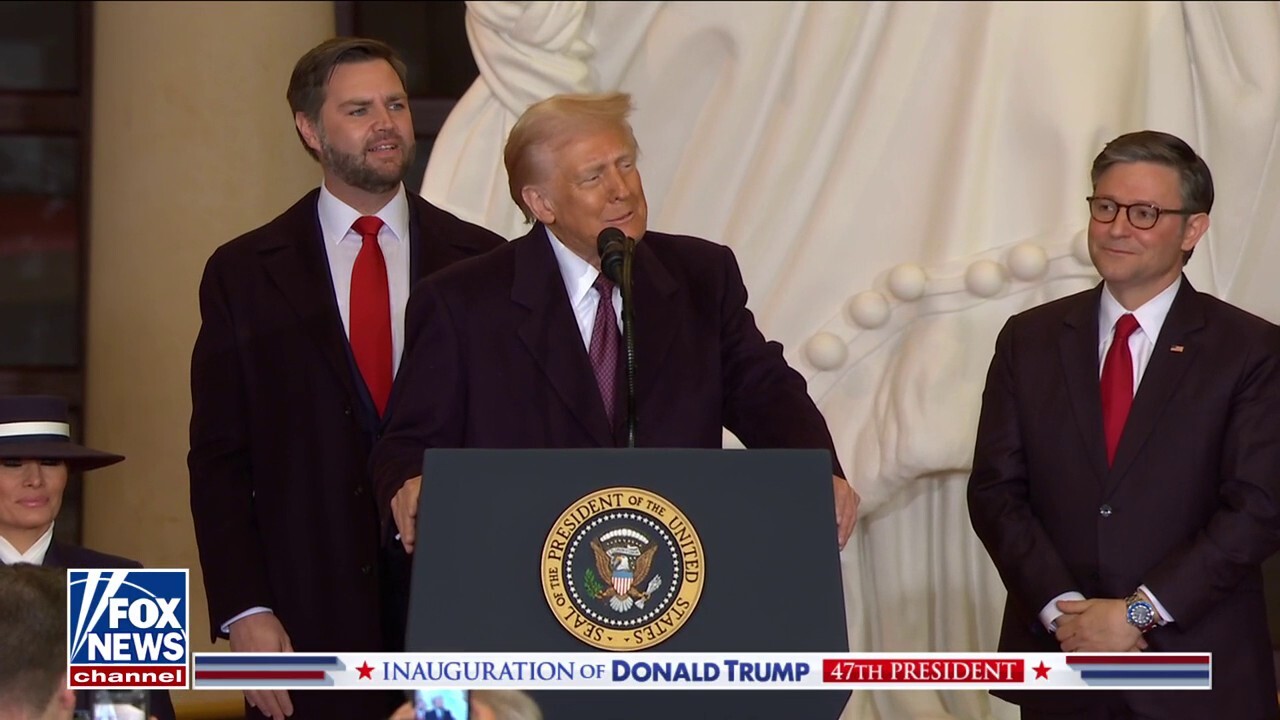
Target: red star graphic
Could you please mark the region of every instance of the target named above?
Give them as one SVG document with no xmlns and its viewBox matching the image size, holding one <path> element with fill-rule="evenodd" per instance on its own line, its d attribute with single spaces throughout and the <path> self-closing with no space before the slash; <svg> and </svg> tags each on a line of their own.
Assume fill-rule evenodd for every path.
<svg viewBox="0 0 1280 720">
<path fill-rule="evenodd" d="M 1042 660 L 1037 667 L 1032 668 L 1036 674 L 1036 679 L 1047 679 L 1048 674 L 1050 667 L 1045 665 Z"/>
<path fill-rule="evenodd" d="M 359 673 L 359 679 L 372 679 L 372 673 L 374 668 L 365 661 L 362 665 L 355 668 Z"/>
</svg>

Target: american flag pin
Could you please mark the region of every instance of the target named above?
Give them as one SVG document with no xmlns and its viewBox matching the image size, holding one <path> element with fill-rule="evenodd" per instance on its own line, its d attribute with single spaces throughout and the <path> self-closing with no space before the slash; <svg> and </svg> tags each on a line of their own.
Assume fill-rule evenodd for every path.
<svg viewBox="0 0 1280 720">
<path fill-rule="evenodd" d="M 1184 346 L 1179 344 L 1175 344 L 1170 347 L 1170 351 L 1176 353 L 1181 353 L 1185 350 Z"/>
</svg>

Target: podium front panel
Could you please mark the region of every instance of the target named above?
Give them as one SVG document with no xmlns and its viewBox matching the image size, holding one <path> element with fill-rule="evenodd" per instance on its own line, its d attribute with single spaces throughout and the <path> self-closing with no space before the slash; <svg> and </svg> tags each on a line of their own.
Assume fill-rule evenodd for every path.
<svg viewBox="0 0 1280 720">
<path fill-rule="evenodd" d="M 544 593 L 545 549 L 558 523 L 583 497 L 614 488 L 640 488 L 667 501 L 686 517 L 700 541 L 700 593 L 695 607 L 679 628 L 647 648 L 662 652 L 846 652 L 848 648 L 828 452 L 811 450 L 604 449 L 546 450 L 429 450 L 425 455 L 412 578 L 406 648 L 410 651 L 529 652 L 603 652 L 564 628 Z M 580 717 L 632 718 L 623 708 L 633 706 L 650 719 L 657 705 L 672 717 L 765 717 L 836 718 L 848 692 L 692 691 L 656 692 L 534 692 L 548 719 Z M 607 702 L 605 716 L 592 698 Z"/>
</svg>

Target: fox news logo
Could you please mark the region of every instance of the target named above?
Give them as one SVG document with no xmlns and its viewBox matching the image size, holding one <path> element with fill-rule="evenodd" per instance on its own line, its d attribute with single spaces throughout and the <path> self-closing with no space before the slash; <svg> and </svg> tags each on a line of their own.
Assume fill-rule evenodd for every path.
<svg viewBox="0 0 1280 720">
<path fill-rule="evenodd" d="M 187 688 L 189 650 L 188 571 L 184 569 L 81 570 L 72 568 L 68 573 L 68 672 L 69 686 L 74 689 L 113 688 Z"/>
</svg>

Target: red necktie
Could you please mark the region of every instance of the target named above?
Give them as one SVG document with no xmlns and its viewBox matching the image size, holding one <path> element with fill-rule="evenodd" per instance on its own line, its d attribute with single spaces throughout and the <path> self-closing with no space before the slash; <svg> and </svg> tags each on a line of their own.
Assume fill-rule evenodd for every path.
<svg viewBox="0 0 1280 720">
<path fill-rule="evenodd" d="M 1106 440 L 1108 464 L 1112 463 L 1134 396 L 1134 372 L 1132 356 L 1129 347 L 1129 338 L 1139 326 L 1133 314 L 1125 314 L 1117 320 L 1114 330 L 1114 337 L 1105 357 L 1100 382 L 1104 433 Z"/>
<path fill-rule="evenodd" d="M 351 227 L 362 236 L 362 247 L 356 258 L 351 277 L 349 326 L 349 338 L 354 357 L 379 414 L 383 415 L 392 384 L 392 340 L 390 302 L 387 270 L 385 260 L 378 243 L 378 234 L 384 222 L 376 216 L 365 216 L 358 219 Z"/>
<path fill-rule="evenodd" d="M 607 416 L 612 425 L 614 413 L 619 336 L 618 328 L 612 301 L 614 283 L 601 273 L 594 284 L 599 297 L 588 353 Z"/>
</svg>

